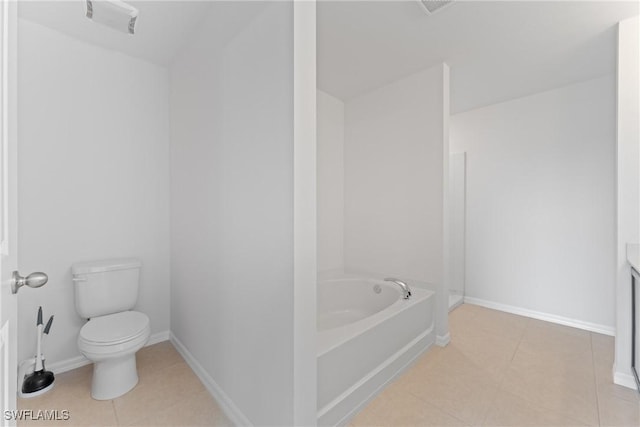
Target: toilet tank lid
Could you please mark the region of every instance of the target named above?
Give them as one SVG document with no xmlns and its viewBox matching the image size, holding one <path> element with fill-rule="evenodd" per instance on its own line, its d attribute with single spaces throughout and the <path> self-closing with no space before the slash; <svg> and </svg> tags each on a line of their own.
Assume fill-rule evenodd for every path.
<svg viewBox="0 0 640 427">
<path fill-rule="evenodd" d="M 71 269 L 73 275 L 97 273 L 116 270 L 130 269 L 135 268 L 139 268 L 143 265 L 140 260 L 136 258 L 121 258 L 119 259 L 113 259 L 94 261 L 77 263 L 73 264 Z"/>
</svg>

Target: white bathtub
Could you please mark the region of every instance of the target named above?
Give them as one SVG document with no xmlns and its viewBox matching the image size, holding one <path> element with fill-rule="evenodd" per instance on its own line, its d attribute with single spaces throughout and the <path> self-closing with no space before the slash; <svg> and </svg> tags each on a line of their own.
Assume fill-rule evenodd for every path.
<svg viewBox="0 0 640 427">
<path fill-rule="evenodd" d="M 403 299 L 400 287 L 395 284 L 378 280 L 359 278 L 345 278 L 320 281 L 317 289 L 318 335 L 318 425 L 343 425 L 409 364 L 435 341 L 434 320 L 434 292 L 412 287 L 412 297 L 407 300 Z"/>
</svg>

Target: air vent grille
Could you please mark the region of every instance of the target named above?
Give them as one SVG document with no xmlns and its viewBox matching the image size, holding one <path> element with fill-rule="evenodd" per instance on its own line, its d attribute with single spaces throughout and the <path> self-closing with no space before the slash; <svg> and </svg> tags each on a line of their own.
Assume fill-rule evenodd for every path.
<svg viewBox="0 0 640 427">
<path fill-rule="evenodd" d="M 440 10 L 453 3 L 453 0 L 419 0 L 424 8 L 426 13 L 430 15 Z"/>
</svg>

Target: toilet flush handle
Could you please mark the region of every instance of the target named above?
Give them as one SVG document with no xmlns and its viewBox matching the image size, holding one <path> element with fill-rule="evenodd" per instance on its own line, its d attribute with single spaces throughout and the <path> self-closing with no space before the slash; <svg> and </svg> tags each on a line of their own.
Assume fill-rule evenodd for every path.
<svg viewBox="0 0 640 427">
<path fill-rule="evenodd" d="M 21 276 L 18 271 L 13 271 L 12 275 L 11 284 L 11 289 L 13 294 L 16 294 L 22 286 L 26 285 L 32 288 L 38 288 L 46 284 L 48 280 L 48 276 L 44 273 L 40 272 L 36 272 L 32 273 L 25 277 Z"/>
</svg>

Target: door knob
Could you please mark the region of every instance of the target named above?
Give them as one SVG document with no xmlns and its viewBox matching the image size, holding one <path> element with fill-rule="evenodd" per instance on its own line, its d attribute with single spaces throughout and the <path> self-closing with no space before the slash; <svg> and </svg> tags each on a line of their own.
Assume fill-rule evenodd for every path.
<svg viewBox="0 0 640 427">
<path fill-rule="evenodd" d="M 48 276 L 44 273 L 40 272 L 36 272 L 32 273 L 25 277 L 21 276 L 17 270 L 12 273 L 11 285 L 11 289 L 13 294 L 17 293 L 20 287 L 26 285 L 32 288 L 38 288 L 46 284 L 48 280 Z"/>
</svg>

